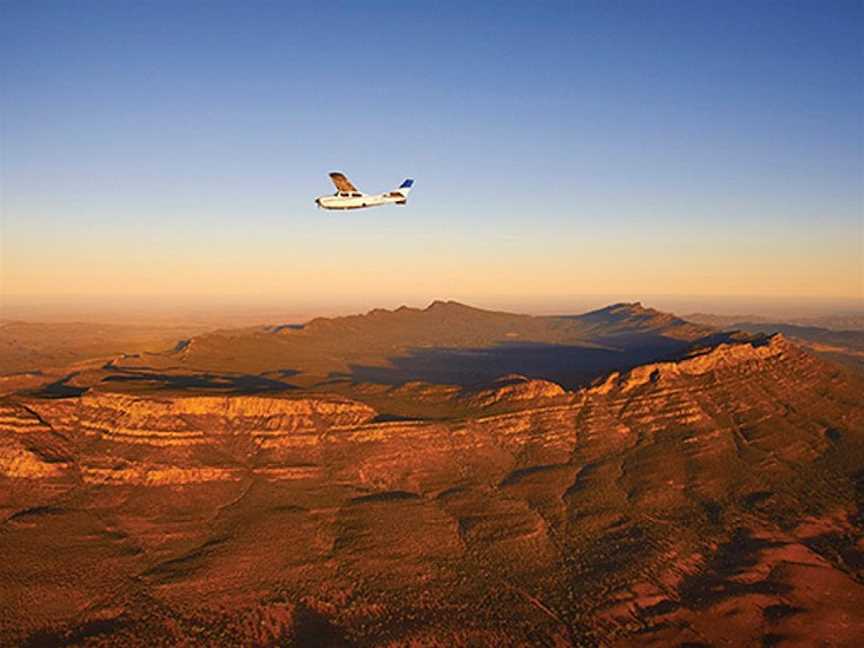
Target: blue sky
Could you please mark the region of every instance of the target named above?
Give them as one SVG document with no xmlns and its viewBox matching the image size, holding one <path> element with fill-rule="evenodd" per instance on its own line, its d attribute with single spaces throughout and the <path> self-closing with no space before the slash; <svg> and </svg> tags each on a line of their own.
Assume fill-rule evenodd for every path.
<svg viewBox="0 0 864 648">
<path fill-rule="evenodd" d="M 6 298 L 117 295 L 173 299 L 238 296 L 277 302 L 336 304 L 363 295 L 382 306 L 448 296 L 481 303 L 553 300 L 590 293 L 635 298 L 655 294 L 861 298 L 864 178 L 864 2 L 633 2 L 559 3 L 312 3 L 8 2 L 0 7 L 0 69 L 2 73 L 3 287 Z M 331 191 L 326 172 L 341 169 L 364 191 L 381 191 L 412 175 L 418 181 L 409 207 L 336 214 L 316 211 L 313 198 Z"/>
</svg>

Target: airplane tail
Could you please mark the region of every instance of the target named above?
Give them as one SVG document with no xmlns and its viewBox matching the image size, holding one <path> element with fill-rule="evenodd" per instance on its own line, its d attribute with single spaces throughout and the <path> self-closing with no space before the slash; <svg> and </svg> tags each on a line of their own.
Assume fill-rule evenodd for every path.
<svg viewBox="0 0 864 648">
<path fill-rule="evenodd" d="M 404 199 L 397 201 L 397 204 L 406 204 L 408 196 L 412 188 L 414 183 L 414 179 L 406 179 L 396 190 L 392 191 L 390 195 L 396 197 L 401 197 Z"/>
<path fill-rule="evenodd" d="M 410 178 L 406 178 L 404 182 L 393 193 L 398 193 L 405 197 L 405 200 L 400 200 L 398 204 L 403 205 L 408 201 L 408 194 L 411 193 L 411 189 L 414 185 L 414 181 Z"/>
</svg>

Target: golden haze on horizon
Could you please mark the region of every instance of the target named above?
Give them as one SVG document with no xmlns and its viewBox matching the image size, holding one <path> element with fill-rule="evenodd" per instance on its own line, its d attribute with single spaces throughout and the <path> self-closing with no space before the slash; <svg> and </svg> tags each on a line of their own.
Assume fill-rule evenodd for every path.
<svg viewBox="0 0 864 648">
<path fill-rule="evenodd" d="M 31 254 L 32 245 L 4 245 L 0 291 L 8 297 L 128 295 L 203 296 L 244 295 L 257 298 L 284 296 L 318 300 L 325 296 L 358 295 L 370 299 L 416 294 L 475 297 L 536 295 L 552 297 L 571 294 L 763 295 L 775 297 L 862 298 L 862 267 L 859 241 L 834 235 L 803 241 L 767 241 L 763 239 L 701 240 L 689 245 L 682 240 L 540 240 L 531 237 L 492 243 L 481 240 L 408 240 L 398 247 L 335 238 L 326 248 L 305 246 L 302 241 L 198 241 L 142 241 L 124 244 L 97 238 L 65 246 L 62 240 L 47 240 L 38 255 Z"/>
</svg>

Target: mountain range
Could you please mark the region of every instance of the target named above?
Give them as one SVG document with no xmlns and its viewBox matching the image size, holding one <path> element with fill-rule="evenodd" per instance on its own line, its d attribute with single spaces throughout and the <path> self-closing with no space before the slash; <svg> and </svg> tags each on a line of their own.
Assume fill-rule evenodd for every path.
<svg viewBox="0 0 864 648">
<path fill-rule="evenodd" d="M 361 646 L 370 645 L 802 645 L 824 638 L 831 645 L 854 645 L 864 629 L 864 379 L 861 373 L 811 352 L 782 333 L 722 331 L 635 304 L 619 304 L 578 316 L 537 317 L 485 311 L 452 302 L 436 302 L 424 309 L 375 310 L 365 315 L 197 334 L 158 350 L 135 350 L 6 378 L 0 409 L 0 552 L 15 559 L 0 563 L 0 643 L 32 645 L 205 644 Z"/>
</svg>

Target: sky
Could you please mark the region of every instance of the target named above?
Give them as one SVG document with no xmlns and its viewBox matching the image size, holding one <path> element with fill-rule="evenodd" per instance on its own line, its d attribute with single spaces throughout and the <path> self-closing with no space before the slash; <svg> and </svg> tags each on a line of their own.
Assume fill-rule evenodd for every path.
<svg viewBox="0 0 864 648">
<path fill-rule="evenodd" d="M 861 304 L 864 292 L 864 2 L 575 2 L 571 3 L 241 2 L 0 1 L 0 305 L 45 304 L 279 305 L 295 309 L 414 305 L 445 297 L 482 305 L 542 310 L 585 300 L 751 300 Z M 375 193 L 395 187 L 407 176 L 417 180 L 408 205 L 349 212 L 318 211 L 313 198 L 333 191 L 326 173 L 341 169 L 362 190 Z"/>
</svg>

